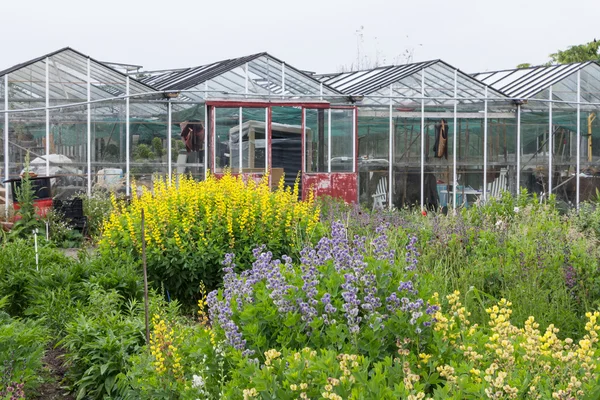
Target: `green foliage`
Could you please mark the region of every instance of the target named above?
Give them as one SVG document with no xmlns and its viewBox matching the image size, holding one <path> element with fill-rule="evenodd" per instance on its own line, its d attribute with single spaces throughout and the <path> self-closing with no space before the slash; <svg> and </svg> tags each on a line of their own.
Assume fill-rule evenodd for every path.
<svg viewBox="0 0 600 400">
<path fill-rule="evenodd" d="M 400 249 L 402 245 L 401 236 L 407 233 L 418 235 L 421 255 L 419 269 L 422 277 L 428 279 L 430 288 L 445 296 L 458 289 L 466 295 L 475 323 L 487 324 L 485 309 L 503 296 L 515 304 L 513 315 L 516 322 L 522 323 L 531 315 L 535 315 L 542 328 L 553 324 L 561 329 L 561 334 L 579 338 L 583 331 L 583 316 L 600 305 L 600 255 L 598 244 L 600 237 L 600 213 L 594 205 L 582 205 L 582 212 L 562 215 L 553 198 L 542 204 L 539 199 L 523 190 L 520 196 L 514 197 L 505 192 L 500 199 L 491 199 L 484 205 L 461 210 L 456 216 L 431 213 L 425 218 L 416 209 L 374 213 L 358 208 L 344 207 L 323 216 L 324 220 L 340 219 L 348 225 L 348 234 L 372 237 L 377 226 L 388 223 L 388 240 L 393 248 Z"/>
<path fill-rule="evenodd" d="M 41 383 L 42 362 L 45 346 L 49 338 L 47 330 L 38 321 L 13 319 L 1 309 L 7 304 L 7 298 L 0 299 L 0 398 L 4 399 L 5 389 L 10 386 L 14 387 L 18 384 L 24 384 L 25 391 L 29 391 Z"/>
<path fill-rule="evenodd" d="M 520 69 L 529 68 L 533 65 L 529 63 L 520 63 L 522 64 L 518 64 L 516 68 Z"/>
<path fill-rule="evenodd" d="M 144 325 L 142 316 L 143 310 L 138 302 L 134 301 L 127 302 L 127 310 L 123 312 L 120 309 L 121 298 L 116 291 L 105 291 L 100 288 L 96 287 L 89 294 L 88 312 L 80 315 L 66 325 L 66 336 L 58 343 L 66 349 L 65 359 L 69 368 L 69 376 L 73 380 L 78 399 L 86 398 L 101 399 L 105 397 L 118 395 L 118 387 L 115 383 L 118 374 L 125 369 L 127 359 L 138 351 L 144 342 Z"/>
<path fill-rule="evenodd" d="M 74 229 L 61 213 L 51 208 L 43 219 L 44 222 L 48 224 L 48 230 L 50 241 L 60 248 L 70 248 L 79 247 L 83 241 L 83 235 L 78 231 Z"/>
<path fill-rule="evenodd" d="M 190 324 L 190 321 L 182 322 L 169 321 L 169 325 L 176 334 L 177 350 L 183 369 L 183 379 L 176 380 L 169 377 L 168 373 L 162 374 L 157 372 L 156 363 L 156 358 L 146 349 L 130 359 L 130 366 L 121 384 L 126 388 L 125 399 L 155 398 L 170 399 L 219 399 L 228 374 L 223 343 L 216 343 L 210 330 L 198 324 Z"/>
<path fill-rule="evenodd" d="M 589 61 L 600 61 L 600 42 L 594 39 L 593 41 L 578 45 L 570 46 L 564 50 L 558 50 L 556 53 L 550 54 L 551 64 L 564 64 Z"/>
<path fill-rule="evenodd" d="M 165 153 L 166 151 L 163 146 L 162 141 L 159 137 L 154 137 L 152 140 L 151 144 L 152 150 L 155 156 L 158 158 L 162 157 Z"/>
<path fill-rule="evenodd" d="M 92 239 L 99 239 L 104 221 L 108 218 L 113 209 L 109 192 L 102 190 L 93 190 L 90 198 L 86 195 L 82 194 L 81 197 L 83 201 L 83 208 L 84 214 L 87 218 L 87 225 L 88 235 L 92 237 Z"/>
<path fill-rule="evenodd" d="M 30 237 L 35 229 L 40 229 L 42 225 L 39 218 L 36 213 L 34 205 L 35 195 L 29 172 L 29 152 L 27 152 L 25 160 L 25 169 L 22 177 L 20 186 L 16 190 L 15 196 L 20 208 L 17 212 L 18 219 L 12 228 L 9 234 L 10 238 L 25 237 Z"/>
</svg>

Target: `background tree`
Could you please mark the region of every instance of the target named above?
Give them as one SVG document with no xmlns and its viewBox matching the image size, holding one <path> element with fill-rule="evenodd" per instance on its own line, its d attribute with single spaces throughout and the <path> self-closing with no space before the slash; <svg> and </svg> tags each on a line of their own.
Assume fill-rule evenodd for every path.
<svg viewBox="0 0 600 400">
<path fill-rule="evenodd" d="M 570 46 L 564 50 L 559 50 L 555 53 L 549 54 L 550 60 L 545 64 L 546 66 L 553 65 L 581 62 L 594 61 L 600 62 L 600 42 L 595 39 L 593 41 L 579 45 Z M 517 68 L 527 68 L 533 65 L 530 63 L 524 63 L 517 65 Z"/>
<path fill-rule="evenodd" d="M 565 50 L 559 50 L 555 53 L 549 55 L 551 59 L 550 64 L 563 64 L 590 61 L 600 61 L 600 55 L 599 51 L 600 47 L 600 43 L 595 38 L 593 41 L 580 45 L 570 46 Z"/>
</svg>

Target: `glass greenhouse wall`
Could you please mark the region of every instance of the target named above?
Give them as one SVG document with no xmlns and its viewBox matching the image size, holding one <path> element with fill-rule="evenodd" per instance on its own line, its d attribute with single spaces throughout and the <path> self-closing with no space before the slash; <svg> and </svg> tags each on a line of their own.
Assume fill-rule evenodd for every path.
<svg viewBox="0 0 600 400">
<path fill-rule="evenodd" d="M 356 174 L 356 196 L 351 199 L 373 207 L 468 207 L 508 191 L 515 194 L 523 188 L 544 198 L 551 194 L 570 205 L 594 198 L 600 185 L 600 64 L 588 63 L 468 75 L 438 60 L 429 62 L 318 76 L 306 74 L 265 53 L 198 67 L 145 75 L 138 80 L 68 48 L 0 73 L 0 128 L 2 178 L 17 178 L 24 168 L 25 154 L 30 153 L 32 169 L 40 175 L 52 174 L 56 197 L 69 196 L 78 191 L 90 192 L 97 186 L 130 194 L 131 181 L 152 188 L 152 176 L 188 173 L 196 179 L 204 179 L 208 171 L 263 174 L 271 167 L 283 171 L 287 185 L 292 185 L 299 174 L 309 174 L 299 183 L 313 186 L 323 174 Z M 188 150 L 180 134 L 187 123 L 193 126 L 200 142 Z M 216 101 L 220 103 L 210 114 L 208 103 Z M 335 186 L 335 178 L 326 184 Z"/>
</svg>

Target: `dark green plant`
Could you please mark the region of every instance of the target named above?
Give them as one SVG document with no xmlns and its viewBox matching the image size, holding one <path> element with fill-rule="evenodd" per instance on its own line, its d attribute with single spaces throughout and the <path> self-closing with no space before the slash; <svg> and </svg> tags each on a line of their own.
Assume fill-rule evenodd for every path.
<svg viewBox="0 0 600 400">
<path fill-rule="evenodd" d="M 77 394 L 77 399 L 101 399 L 107 396 L 118 397 L 119 393 L 115 381 L 118 374 L 125 370 L 126 362 L 130 356 L 138 352 L 144 342 L 144 333 L 143 312 L 139 303 L 135 301 L 128 303 L 128 308 L 126 312 L 121 312 L 120 307 L 121 298 L 116 291 L 105 291 L 100 288 L 96 288 L 90 292 L 89 303 L 86 312 L 79 315 L 66 326 L 66 335 L 58 344 L 66 349 L 65 360 L 69 368 L 68 376 L 72 380 L 74 389 Z"/>
<path fill-rule="evenodd" d="M 49 338 L 47 330 L 38 322 L 29 320 L 18 320 L 10 318 L 8 314 L 1 310 L 8 304 L 7 297 L 0 299 L 0 393 L 11 384 L 20 383 L 24 384 L 24 389 L 28 391 L 34 388 L 42 382 L 42 362 L 45 346 Z"/>
</svg>

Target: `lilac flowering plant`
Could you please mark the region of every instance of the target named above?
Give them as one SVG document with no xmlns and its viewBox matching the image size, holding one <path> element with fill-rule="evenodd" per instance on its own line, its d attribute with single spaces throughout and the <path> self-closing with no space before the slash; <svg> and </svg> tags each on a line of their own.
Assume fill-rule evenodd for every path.
<svg viewBox="0 0 600 400">
<path fill-rule="evenodd" d="M 235 273 L 234 255 L 228 254 L 223 264 L 225 275 L 223 288 L 208 295 L 209 313 L 212 325 L 230 347 L 247 355 L 260 355 L 270 348 L 285 346 L 291 348 L 326 348 L 363 354 L 377 360 L 394 350 L 398 338 L 419 336 L 413 343 L 426 344 L 433 318 L 432 312 L 428 312 L 427 293 L 421 293 L 417 272 L 419 257 L 416 237 L 405 237 L 406 257 L 399 259 L 387 243 L 387 226 L 382 226 L 371 241 L 357 236 L 349 240 L 346 228 L 338 221 L 331 225 L 331 235 L 321 238 L 315 246 L 309 245 L 302 249 L 299 262 L 295 265 L 289 257 L 283 257 L 283 261 L 276 259 L 264 247 L 254 250 L 255 260 L 252 267 L 239 274 Z"/>
</svg>

